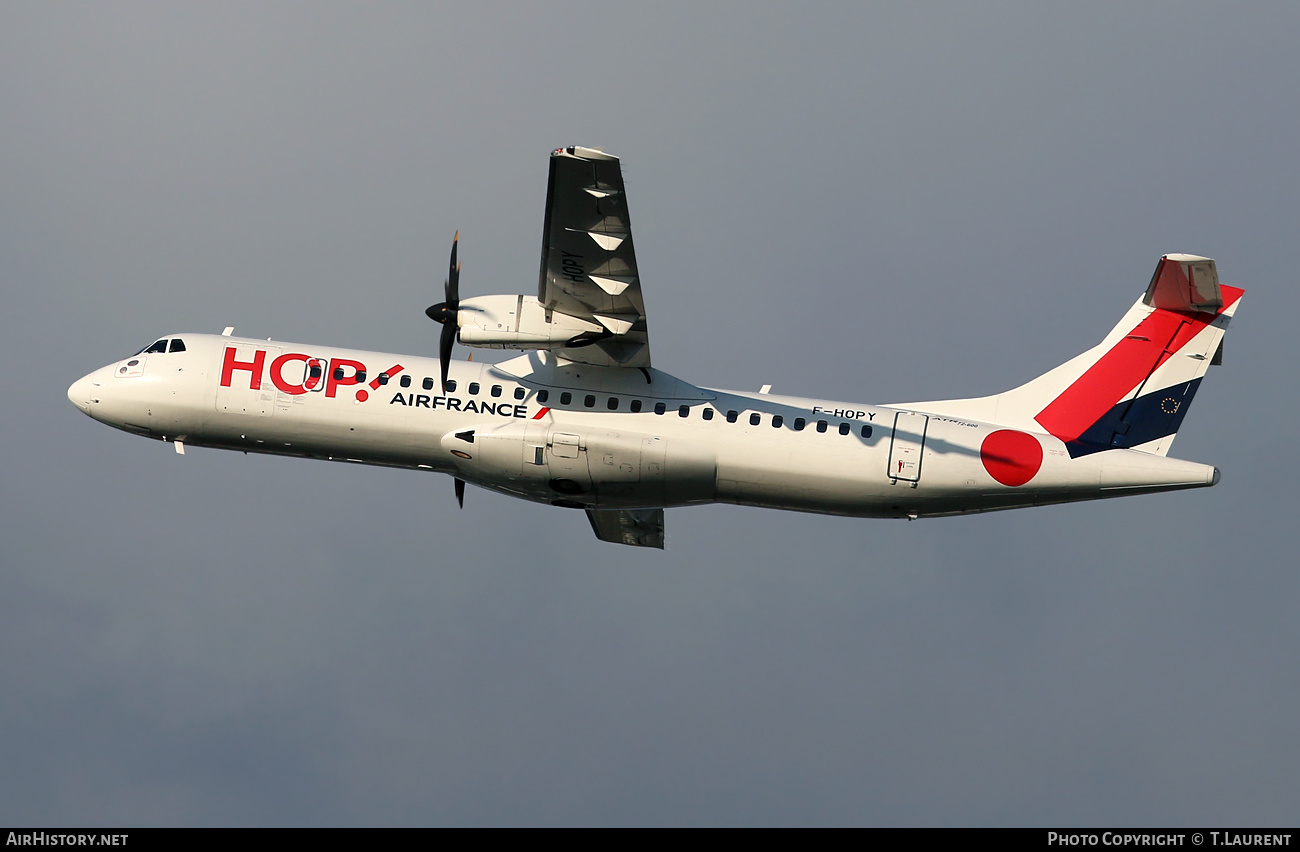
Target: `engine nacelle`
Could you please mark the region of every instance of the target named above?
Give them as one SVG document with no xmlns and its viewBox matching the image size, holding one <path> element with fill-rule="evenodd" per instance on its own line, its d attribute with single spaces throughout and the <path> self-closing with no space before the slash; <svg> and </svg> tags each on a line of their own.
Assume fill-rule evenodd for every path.
<svg viewBox="0 0 1300 852">
<path fill-rule="evenodd" d="M 619 430 L 564 427 L 529 421 L 447 433 L 441 440 L 442 450 L 449 452 L 461 478 L 527 499 L 564 505 L 603 508 L 651 508 L 713 502 L 716 498 L 716 459 L 710 450 L 684 441 Z"/>
<path fill-rule="evenodd" d="M 610 336 L 602 326 L 556 311 L 547 311 L 536 297 L 521 295 L 487 295 L 460 300 L 457 316 L 460 343 L 472 347 L 527 350 L 564 348 L 590 342 L 592 338 Z"/>
</svg>

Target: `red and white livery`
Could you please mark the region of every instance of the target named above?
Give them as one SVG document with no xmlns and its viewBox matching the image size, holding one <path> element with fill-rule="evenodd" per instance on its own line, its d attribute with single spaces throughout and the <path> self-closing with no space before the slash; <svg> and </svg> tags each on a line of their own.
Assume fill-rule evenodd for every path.
<svg viewBox="0 0 1300 852">
<path fill-rule="evenodd" d="M 197 333 L 174 333 L 73 383 L 68 398 L 87 415 L 117 428 L 184 447 L 199 446 L 450 473 L 460 499 L 466 482 L 536 502 L 584 510 L 598 538 L 631 545 L 664 547 L 664 508 L 718 502 L 851 516 L 916 519 L 1208 486 L 1218 482 L 1218 469 L 1166 455 L 1208 366 L 1220 362 L 1222 337 L 1243 291 L 1220 284 L 1213 260 L 1179 253 L 1162 257 L 1146 291 L 1099 345 L 1018 388 L 982 398 L 876 405 L 705 388 L 652 368 L 646 320 L 619 160 L 598 150 L 574 147 L 552 152 L 538 294 L 459 298 L 459 269 L 453 253 L 444 300 L 427 312 L 444 327 L 438 358 L 411 356 Z M 523 350 L 523 355 L 494 365 L 449 359 L 454 340 L 466 345 Z"/>
</svg>

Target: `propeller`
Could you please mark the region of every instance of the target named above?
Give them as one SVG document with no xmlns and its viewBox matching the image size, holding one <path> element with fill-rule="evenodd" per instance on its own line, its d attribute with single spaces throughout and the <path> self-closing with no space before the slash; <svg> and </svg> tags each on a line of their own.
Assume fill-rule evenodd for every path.
<svg viewBox="0 0 1300 852">
<path fill-rule="evenodd" d="M 448 275 L 444 283 L 444 301 L 428 307 L 425 312 L 430 319 L 442 325 L 439 344 L 440 376 L 442 392 L 446 393 L 449 365 L 449 361 L 458 331 L 457 315 L 459 310 L 459 282 L 460 266 L 457 260 L 459 231 L 454 235 L 450 258 Z M 454 478 L 454 492 L 459 506 L 463 509 L 465 488 L 465 481 L 459 478 Z"/>
<path fill-rule="evenodd" d="M 458 331 L 457 316 L 459 309 L 459 280 L 460 266 L 457 261 L 458 230 L 453 240 L 448 275 L 444 282 L 445 301 L 433 305 L 426 309 L 426 316 L 443 326 L 439 343 L 440 374 L 442 391 L 445 395 L 451 353 Z M 458 494 L 464 494 L 462 485 Z"/>
</svg>

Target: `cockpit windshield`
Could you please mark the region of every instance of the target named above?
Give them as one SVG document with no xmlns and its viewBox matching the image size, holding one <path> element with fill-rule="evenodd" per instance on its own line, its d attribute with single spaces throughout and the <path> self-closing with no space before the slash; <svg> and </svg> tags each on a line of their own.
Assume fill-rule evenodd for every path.
<svg viewBox="0 0 1300 852">
<path fill-rule="evenodd" d="M 172 339 L 160 339 L 136 352 L 135 355 L 155 353 L 180 352 L 187 351 L 182 339 L 178 338 Z"/>
</svg>

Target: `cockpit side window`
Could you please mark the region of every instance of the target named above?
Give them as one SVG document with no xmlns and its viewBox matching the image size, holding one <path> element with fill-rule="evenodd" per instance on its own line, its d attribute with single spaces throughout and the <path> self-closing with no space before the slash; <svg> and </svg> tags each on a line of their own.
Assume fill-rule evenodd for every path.
<svg viewBox="0 0 1300 852">
<path fill-rule="evenodd" d="M 144 354 L 155 353 L 166 353 L 168 341 L 165 339 L 157 341 L 150 346 L 143 350 Z"/>
<path fill-rule="evenodd" d="M 183 340 L 177 338 L 171 340 L 168 351 L 171 353 L 184 352 L 186 348 Z"/>
</svg>

